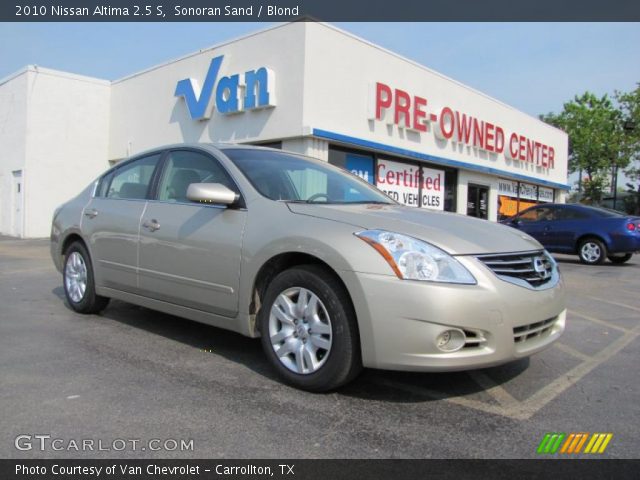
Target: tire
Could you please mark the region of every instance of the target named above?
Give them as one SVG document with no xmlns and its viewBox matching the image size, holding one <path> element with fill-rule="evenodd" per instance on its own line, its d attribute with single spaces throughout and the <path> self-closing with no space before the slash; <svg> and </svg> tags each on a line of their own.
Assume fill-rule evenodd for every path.
<svg viewBox="0 0 640 480">
<path fill-rule="evenodd" d="M 611 255 L 608 257 L 611 262 L 615 264 L 622 264 L 626 262 L 632 258 L 632 253 L 628 253 L 621 256 L 615 256 Z"/>
<path fill-rule="evenodd" d="M 103 297 L 96 294 L 94 274 L 89 253 L 83 243 L 77 241 L 72 243 L 65 253 L 65 258 L 63 268 L 63 282 L 65 294 L 68 303 L 75 312 L 86 314 L 93 314 L 98 313 L 104 309 L 109 302 L 109 298 Z"/>
<path fill-rule="evenodd" d="M 603 263 L 607 257 L 607 252 L 606 247 L 603 242 L 596 238 L 590 237 L 592 238 L 587 238 L 581 241 L 578 248 L 578 254 L 582 263 L 590 265 L 599 265 Z"/>
<path fill-rule="evenodd" d="M 294 387 L 313 392 L 323 392 L 336 389 L 350 381 L 360 373 L 362 366 L 358 331 L 354 311 L 349 297 L 342 284 L 331 272 L 317 265 L 302 265 L 282 272 L 274 278 L 268 287 L 258 317 L 262 346 L 269 361 L 283 380 Z"/>
</svg>

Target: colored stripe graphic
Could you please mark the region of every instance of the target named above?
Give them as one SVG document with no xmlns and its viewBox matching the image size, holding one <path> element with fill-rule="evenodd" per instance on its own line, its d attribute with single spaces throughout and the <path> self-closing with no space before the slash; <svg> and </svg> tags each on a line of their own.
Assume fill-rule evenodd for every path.
<svg viewBox="0 0 640 480">
<path fill-rule="evenodd" d="M 545 434 L 537 449 L 537 454 L 553 454 L 557 453 L 564 454 L 578 454 L 582 453 L 589 454 L 600 454 L 604 453 L 613 436 L 613 433 L 601 433 L 573 432 L 568 434 L 555 432 L 551 432 Z"/>
<path fill-rule="evenodd" d="M 560 453 L 572 454 L 576 454 L 580 452 L 584 444 L 588 437 L 589 433 L 571 433 L 562 447 Z"/>
<path fill-rule="evenodd" d="M 552 454 L 556 453 L 566 435 L 565 433 L 547 433 L 543 438 L 537 449 L 537 454 Z"/>
<path fill-rule="evenodd" d="M 591 454 L 602 454 L 606 449 L 613 435 L 612 433 L 594 433 L 591 438 L 586 448 L 584 453 Z"/>
</svg>

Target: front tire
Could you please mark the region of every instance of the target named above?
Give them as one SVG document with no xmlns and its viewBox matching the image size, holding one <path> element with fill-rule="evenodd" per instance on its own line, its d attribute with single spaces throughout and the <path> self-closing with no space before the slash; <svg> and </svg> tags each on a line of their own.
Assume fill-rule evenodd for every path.
<svg viewBox="0 0 640 480">
<path fill-rule="evenodd" d="M 628 253 L 620 256 L 611 255 L 608 257 L 611 262 L 615 264 L 621 264 L 625 263 L 632 258 L 632 254 Z"/>
<path fill-rule="evenodd" d="M 267 289 L 258 319 L 262 345 L 268 359 L 283 380 L 293 386 L 308 391 L 321 392 L 335 389 L 355 378 L 362 368 L 358 332 L 353 308 L 348 295 L 340 281 L 329 271 L 317 265 L 305 265 L 286 270 L 275 277 Z"/>
<path fill-rule="evenodd" d="M 578 254 L 582 263 L 589 265 L 598 265 L 603 263 L 607 257 L 607 253 L 606 246 L 599 240 L 595 238 L 588 238 L 581 241 L 578 248 Z"/>
<path fill-rule="evenodd" d="M 67 301 L 73 310 L 79 313 L 88 314 L 98 313 L 104 309 L 109 302 L 109 298 L 103 297 L 96 294 L 95 287 L 95 280 L 90 257 L 88 252 L 84 244 L 80 242 L 75 242 L 66 250 L 63 272 L 63 281 L 65 294 Z"/>
</svg>

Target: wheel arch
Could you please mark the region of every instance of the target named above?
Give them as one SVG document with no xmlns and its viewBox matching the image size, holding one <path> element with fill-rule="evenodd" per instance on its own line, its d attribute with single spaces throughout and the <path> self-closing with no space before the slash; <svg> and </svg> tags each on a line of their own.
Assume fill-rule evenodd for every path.
<svg viewBox="0 0 640 480">
<path fill-rule="evenodd" d="M 575 243 L 574 250 L 576 254 L 578 254 L 580 245 L 584 240 L 591 238 L 595 239 L 603 243 L 608 250 L 610 249 L 610 242 L 605 238 L 601 235 L 592 233 L 584 233 L 577 238 Z"/>
<path fill-rule="evenodd" d="M 271 257 L 264 262 L 258 270 L 253 280 L 251 291 L 251 297 L 249 307 L 249 314 L 251 318 L 251 328 L 253 336 L 258 335 L 258 328 L 256 320 L 257 315 L 261 307 L 261 302 L 264 297 L 267 288 L 270 282 L 280 273 L 294 267 L 304 265 L 316 265 L 322 267 L 337 280 L 344 290 L 350 303 L 349 307 L 354 315 L 359 334 L 358 318 L 356 312 L 352 296 L 346 284 L 334 268 L 324 260 L 314 255 L 303 252 L 281 252 Z"/>
</svg>

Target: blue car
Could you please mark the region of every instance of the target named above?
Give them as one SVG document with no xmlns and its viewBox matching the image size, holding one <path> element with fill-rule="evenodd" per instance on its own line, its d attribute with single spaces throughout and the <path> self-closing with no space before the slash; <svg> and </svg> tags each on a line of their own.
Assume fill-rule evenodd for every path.
<svg viewBox="0 0 640 480">
<path fill-rule="evenodd" d="M 525 232 L 535 238 L 550 252 L 570 254 L 577 254 L 582 262 L 589 265 L 602 264 L 607 257 L 614 263 L 620 264 L 628 261 L 634 253 L 640 251 L 640 218 L 626 215 L 615 211 L 577 204 L 545 204 L 532 207 L 501 222 Z"/>
</svg>

